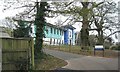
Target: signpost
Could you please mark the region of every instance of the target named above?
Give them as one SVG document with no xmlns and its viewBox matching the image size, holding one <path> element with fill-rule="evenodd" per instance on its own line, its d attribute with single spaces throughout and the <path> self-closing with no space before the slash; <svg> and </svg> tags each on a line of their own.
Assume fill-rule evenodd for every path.
<svg viewBox="0 0 120 72">
<path fill-rule="evenodd" d="M 95 45 L 94 52 L 94 57 L 96 55 L 95 51 L 103 51 L 103 58 L 104 56 L 104 49 L 103 45 Z"/>
</svg>

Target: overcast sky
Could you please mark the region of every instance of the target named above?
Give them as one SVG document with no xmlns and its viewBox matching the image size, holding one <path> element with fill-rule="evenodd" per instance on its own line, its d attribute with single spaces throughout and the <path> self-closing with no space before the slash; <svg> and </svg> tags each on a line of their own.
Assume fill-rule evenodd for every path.
<svg viewBox="0 0 120 72">
<path fill-rule="evenodd" d="M 11 16 L 15 16 L 17 14 L 21 12 L 23 12 L 24 9 L 26 8 L 19 8 L 19 9 L 14 9 L 14 6 L 11 7 L 9 10 L 3 10 L 5 8 L 6 3 L 4 3 L 5 1 L 16 1 L 16 0 L 0 0 L 0 13 L 1 15 L 0 15 L 0 20 L 4 19 L 5 17 L 11 17 Z M 53 23 L 52 24 L 56 24 L 56 23 L 58 20 L 61 20 L 62 22 L 65 21 L 66 17 L 64 17 L 60 15 L 57 19 L 49 19 L 49 18 L 47 18 L 47 22 Z M 77 29 L 75 31 L 80 31 L 81 28 L 81 25 L 82 25 L 81 23 L 77 23 L 73 25 Z M 21 4 L 14 5 L 17 7 L 21 6 Z M 119 0 L 114 0 L 115 2 L 118 3 Z M 92 0 L 92 1 L 101 1 L 101 0 Z M 20 0 L 20 1 L 27 1 L 27 0 Z M 34 1 L 33 4 L 36 0 L 31 0 Z M 115 36 L 112 37 L 115 39 Z M 97 34 L 96 32 L 93 32 L 95 34 L 96 33 Z M 91 34 L 92 32 L 90 32 Z M 116 42 L 117 40 L 115 40 Z M 1 25 L 1 22 L 0 25 Z M 28 4 L 30 4 L 28 3 Z M 61 18 L 63 18 L 61 19 Z M 29 1 L 29 0 L 28 0 Z M 91 0 L 90 1 L 91 1 Z"/>
<path fill-rule="evenodd" d="M 0 20 L 3 19 L 8 16 L 14 16 L 19 13 L 23 11 L 24 9 L 25 8 L 13 9 L 13 6 L 8 10 L 3 11 L 3 10 L 5 7 L 3 6 L 7 4 L 3 2 L 10 1 L 18 1 L 16 0 L 0 0 L 0 11 L 1 17 L 0 15 Z M 101 0 L 88 0 L 91 1 L 103 1 Z M 117 3 L 118 3 L 119 0 L 113 0 Z M 21 1 L 30 1 L 28 0 L 18 0 Z M 22 6 L 18 4 L 16 5 L 14 6 Z M 35 2 L 37 0 L 30 0 Z M 79 1 L 81 0 L 77 0 Z M 82 0 L 82 1 L 83 1 L 84 0 Z"/>
</svg>

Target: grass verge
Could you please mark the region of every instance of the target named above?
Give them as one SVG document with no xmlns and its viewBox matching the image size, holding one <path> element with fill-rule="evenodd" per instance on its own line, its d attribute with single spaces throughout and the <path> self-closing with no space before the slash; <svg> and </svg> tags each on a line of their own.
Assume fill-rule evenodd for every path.
<svg viewBox="0 0 120 72">
<path fill-rule="evenodd" d="M 35 70 L 54 70 L 58 68 L 60 68 L 66 65 L 67 65 L 67 61 L 66 63 L 65 61 L 55 57 L 47 54 L 42 54 L 44 55 L 42 59 L 35 59 Z"/>
<path fill-rule="evenodd" d="M 81 46 L 70 46 L 72 47 L 68 46 L 45 46 L 45 48 L 47 48 L 55 50 L 63 51 L 77 54 L 89 56 L 94 56 L 94 53 L 93 49 L 87 50 L 83 50 L 79 47 Z M 112 51 L 114 50 L 105 49 L 104 53 L 104 57 L 111 58 L 117 58 L 118 56 L 118 52 Z M 97 56 L 102 57 L 103 55 L 103 51 L 95 51 L 96 55 L 95 56 Z"/>
</svg>

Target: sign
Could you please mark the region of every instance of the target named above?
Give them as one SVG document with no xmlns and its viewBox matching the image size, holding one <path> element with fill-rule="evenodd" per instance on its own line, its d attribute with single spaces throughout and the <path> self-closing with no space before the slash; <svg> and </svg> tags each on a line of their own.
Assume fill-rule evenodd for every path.
<svg viewBox="0 0 120 72">
<path fill-rule="evenodd" d="M 103 45 L 95 45 L 94 52 L 94 57 L 96 55 L 95 51 L 98 50 L 99 51 L 103 51 L 103 58 L 104 56 L 104 49 Z"/>
<path fill-rule="evenodd" d="M 103 45 L 96 45 L 94 49 L 95 50 L 104 50 L 104 49 Z"/>
</svg>

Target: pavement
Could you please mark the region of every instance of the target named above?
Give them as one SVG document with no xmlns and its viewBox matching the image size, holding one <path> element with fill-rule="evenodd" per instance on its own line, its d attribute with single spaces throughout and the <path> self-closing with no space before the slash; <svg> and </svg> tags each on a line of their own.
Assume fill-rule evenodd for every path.
<svg viewBox="0 0 120 72">
<path fill-rule="evenodd" d="M 44 52 L 58 58 L 65 60 L 68 64 L 60 69 L 63 70 L 118 70 L 118 58 L 107 58 L 101 57 L 89 56 L 85 56 L 71 53 L 60 51 L 46 49 L 45 48 Z"/>
</svg>

